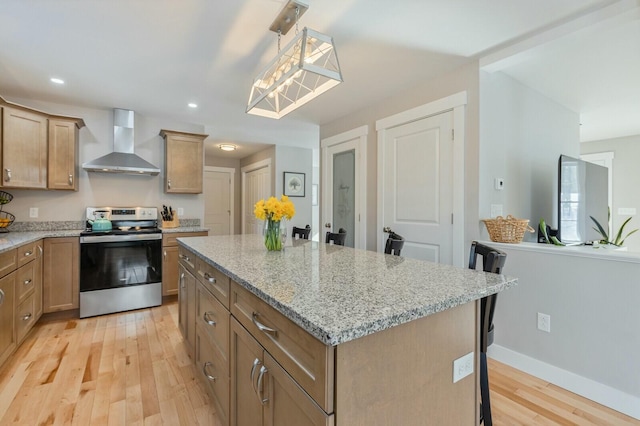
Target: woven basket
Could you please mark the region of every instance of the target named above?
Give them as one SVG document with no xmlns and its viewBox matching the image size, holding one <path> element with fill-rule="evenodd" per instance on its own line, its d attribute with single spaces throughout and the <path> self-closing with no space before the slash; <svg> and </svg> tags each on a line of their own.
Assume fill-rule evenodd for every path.
<svg viewBox="0 0 640 426">
<path fill-rule="evenodd" d="M 525 231 L 532 233 L 536 231 L 532 227 L 528 225 L 529 221 L 528 219 L 517 219 L 510 215 L 505 218 L 499 216 L 494 219 L 483 219 L 490 236 L 491 241 L 505 243 L 520 243 L 523 239 Z"/>
</svg>

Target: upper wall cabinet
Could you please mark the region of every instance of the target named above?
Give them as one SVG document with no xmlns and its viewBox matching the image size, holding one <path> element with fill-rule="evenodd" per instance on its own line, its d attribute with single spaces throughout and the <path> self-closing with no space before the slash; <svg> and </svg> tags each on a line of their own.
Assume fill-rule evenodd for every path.
<svg viewBox="0 0 640 426">
<path fill-rule="evenodd" d="M 77 178 L 78 168 L 78 129 L 84 126 L 84 121 L 79 118 L 53 115 L 7 102 L 0 97 L 0 106 L 2 113 L 1 153 L 2 175 L 0 186 L 7 188 L 49 189 L 78 190 Z"/>
<path fill-rule="evenodd" d="M 203 152 L 203 142 L 208 135 L 180 132 L 162 129 L 160 134 L 165 140 L 165 193 L 177 193 L 198 194 L 203 192 L 203 165 L 204 161 Z"/>
</svg>

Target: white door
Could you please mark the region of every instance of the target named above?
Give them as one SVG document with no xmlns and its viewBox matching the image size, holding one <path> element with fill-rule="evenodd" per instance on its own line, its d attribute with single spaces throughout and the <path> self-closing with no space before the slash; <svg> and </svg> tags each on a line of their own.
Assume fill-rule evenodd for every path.
<svg viewBox="0 0 640 426">
<path fill-rule="evenodd" d="M 394 127 L 386 130 L 383 142 L 384 155 L 383 170 L 384 181 L 378 183 L 383 187 L 382 224 L 405 238 L 405 244 L 402 251 L 402 256 L 449 264 L 453 263 L 453 141 L 452 130 L 453 116 L 452 112 L 447 112 Z"/>
<path fill-rule="evenodd" d="M 342 228 L 347 231 L 345 246 L 366 249 L 366 221 L 362 210 L 366 203 L 366 192 L 365 188 L 366 176 L 366 138 L 368 131 L 368 126 L 364 126 L 348 132 L 328 138 L 322 141 L 323 174 L 322 199 L 322 227 L 320 235 L 320 241 L 324 241 L 326 231 L 337 232 Z"/>
<path fill-rule="evenodd" d="M 234 177 L 233 169 L 229 169 L 206 167 L 204 173 L 204 179 L 203 183 L 204 187 L 204 226 L 209 229 L 209 235 L 229 235 L 233 233 L 233 175 Z"/>
<path fill-rule="evenodd" d="M 243 173 L 244 182 L 243 186 L 244 190 L 243 199 L 243 217 L 244 221 L 243 232 L 249 234 L 262 234 L 264 223 L 256 218 L 254 214 L 254 204 L 261 199 L 268 199 L 271 195 L 271 170 L 270 165 L 266 165 Z"/>
</svg>

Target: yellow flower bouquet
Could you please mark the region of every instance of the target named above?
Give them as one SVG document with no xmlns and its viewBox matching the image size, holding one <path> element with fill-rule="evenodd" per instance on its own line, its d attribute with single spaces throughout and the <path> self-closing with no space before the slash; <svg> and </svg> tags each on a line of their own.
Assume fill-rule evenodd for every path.
<svg viewBox="0 0 640 426">
<path fill-rule="evenodd" d="M 273 196 L 266 200 L 262 199 L 257 202 L 254 207 L 254 213 L 256 218 L 265 221 L 265 230 L 264 235 L 266 248 L 270 251 L 278 251 L 282 250 L 281 228 L 281 221 L 284 219 L 290 219 L 294 217 L 295 213 L 295 207 L 286 195 L 282 195 L 280 200 Z"/>
</svg>

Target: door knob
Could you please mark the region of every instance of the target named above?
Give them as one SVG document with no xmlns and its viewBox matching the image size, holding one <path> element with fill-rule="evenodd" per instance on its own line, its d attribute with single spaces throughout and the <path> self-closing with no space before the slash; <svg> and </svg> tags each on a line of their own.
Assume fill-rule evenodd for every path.
<svg viewBox="0 0 640 426">
<path fill-rule="evenodd" d="M 331 228 L 331 224 L 332 223 L 329 222 L 325 223 L 325 228 Z"/>
<path fill-rule="evenodd" d="M 389 233 L 391 232 L 391 228 L 389 227 L 384 227 L 383 230 L 384 233 Z"/>
</svg>

